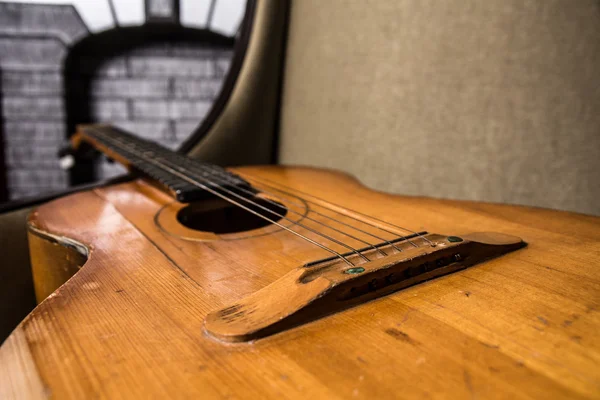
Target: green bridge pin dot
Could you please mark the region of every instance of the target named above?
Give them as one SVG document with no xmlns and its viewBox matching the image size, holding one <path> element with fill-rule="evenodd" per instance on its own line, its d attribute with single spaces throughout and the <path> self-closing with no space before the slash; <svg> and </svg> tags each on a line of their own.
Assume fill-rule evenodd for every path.
<svg viewBox="0 0 600 400">
<path fill-rule="evenodd" d="M 350 268 L 344 271 L 344 273 L 349 274 L 357 274 L 361 273 L 365 271 L 365 268 L 361 267 L 353 267 L 355 268 Z"/>
<path fill-rule="evenodd" d="M 463 240 L 462 238 L 455 236 L 449 236 L 447 239 L 448 241 L 453 243 L 456 242 L 462 242 Z"/>
</svg>

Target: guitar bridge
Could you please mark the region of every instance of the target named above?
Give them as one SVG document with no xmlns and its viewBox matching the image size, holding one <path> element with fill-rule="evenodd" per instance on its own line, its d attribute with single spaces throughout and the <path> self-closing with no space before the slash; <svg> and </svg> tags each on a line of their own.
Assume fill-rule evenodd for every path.
<svg viewBox="0 0 600 400">
<path fill-rule="evenodd" d="M 209 314 L 205 321 L 205 330 L 215 338 L 229 342 L 236 342 L 253 340 L 286 330 L 329 314 L 334 313 L 421 282 L 448 274 L 515 250 L 527 245 L 520 238 L 498 233 L 476 233 L 460 237 L 435 234 L 419 234 L 372 248 L 361 249 L 361 253 L 372 261 L 363 262 L 359 255 L 344 254 L 355 266 L 350 266 L 339 258 L 334 257 L 311 263 L 293 270 L 268 286 L 228 307 Z"/>
</svg>

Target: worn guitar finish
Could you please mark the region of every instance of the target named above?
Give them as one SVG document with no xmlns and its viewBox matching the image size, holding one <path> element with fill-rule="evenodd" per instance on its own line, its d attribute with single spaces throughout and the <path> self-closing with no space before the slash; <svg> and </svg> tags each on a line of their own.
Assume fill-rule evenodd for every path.
<svg viewBox="0 0 600 400">
<path fill-rule="evenodd" d="M 417 230 L 457 235 L 468 241 L 467 233 L 493 231 L 522 238 L 529 246 L 441 278 L 430 280 L 253 341 L 229 344 L 208 331 L 210 314 L 249 297 L 306 264 L 332 255 L 276 226 L 267 226 L 245 234 L 214 235 L 187 229 L 173 220 L 183 205 L 149 184 L 136 181 L 72 195 L 40 207 L 30 218 L 32 251 L 37 294 L 43 300 L 0 348 L 0 398 L 173 398 L 499 398 L 600 398 L 600 261 L 600 219 L 591 216 L 523 207 L 395 196 L 372 191 L 346 175 L 326 170 L 284 167 L 245 167 L 233 171 L 250 182 L 269 182 L 310 200 L 296 217 L 314 209 L 328 214 L 324 206 L 335 208 L 331 203 Z M 86 258 L 85 265 L 57 290 L 53 289 L 76 271 Z M 287 296 L 280 296 L 278 303 L 283 307 Z M 365 217 L 346 211 L 347 215 L 360 219 Z M 346 224 L 358 223 L 348 216 Z"/>
<path fill-rule="evenodd" d="M 207 316 L 205 326 L 208 333 L 221 340 L 235 342 L 256 339 L 305 323 L 310 320 L 356 305 L 423 281 L 445 275 L 524 246 L 522 240 L 513 236 L 494 233 L 480 233 L 460 237 L 421 233 L 417 233 L 380 247 L 366 248 L 359 253 L 369 257 L 370 261 L 360 263 L 359 255 L 346 254 L 347 259 L 357 263 L 350 267 L 342 260 L 336 257 L 306 264 L 289 272 L 271 284 L 255 293 Z"/>
</svg>

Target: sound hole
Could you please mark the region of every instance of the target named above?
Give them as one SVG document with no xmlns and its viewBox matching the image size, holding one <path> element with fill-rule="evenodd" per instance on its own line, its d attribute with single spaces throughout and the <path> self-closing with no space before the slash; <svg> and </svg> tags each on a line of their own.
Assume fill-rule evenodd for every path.
<svg viewBox="0 0 600 400">
<path fill-rule="evenodd" d="M 242 208 L 221 199 L 215 199 L 193 203 L 183 208 L 178 212 L 177 217 L 178 221 L 186 227 L 194 230 L 224 234 L 248 231 L 265 227 L 272 224 L 272 221 L 279 222 L 287 213 L 287 209 L 279 203 L 269 200 L 269 201 L 253 196 L 252 201 L 256 204 L 251 204 L 240 200 L 239 202 L 250 209 L 263 217 L 258 216 Z"/>
</svg>

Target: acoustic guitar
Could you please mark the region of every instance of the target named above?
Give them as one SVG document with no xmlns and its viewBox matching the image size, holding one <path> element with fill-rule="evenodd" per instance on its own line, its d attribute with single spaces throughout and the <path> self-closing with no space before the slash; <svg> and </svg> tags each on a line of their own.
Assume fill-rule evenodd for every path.
<svg viewBox="0 0 600 400">
<path fill-rule="evenodd" d="M 353 178 L 335 171 L 303 167 L 257 166 L 226 169 L 194 160 L 107 125 L 81 126 L 73 139 L 73 147 L 92 146 L 130 168 L 136 179 L 71 195 L 41 206 L 29 216 L 28 224 L 34 282 L 39 305 L 17 328 L 0 348 L 0 398 L 360 398 L 513 398 L 600 398 L 600 244 L 600 218 L 578 214 L 526 207 L 390 195 L 366 188 Z"/>
</svg>

